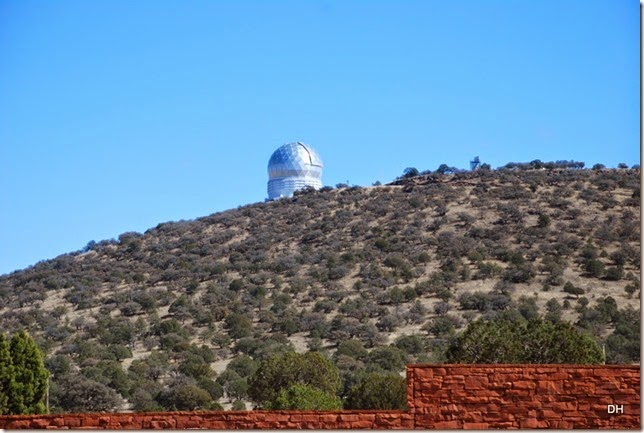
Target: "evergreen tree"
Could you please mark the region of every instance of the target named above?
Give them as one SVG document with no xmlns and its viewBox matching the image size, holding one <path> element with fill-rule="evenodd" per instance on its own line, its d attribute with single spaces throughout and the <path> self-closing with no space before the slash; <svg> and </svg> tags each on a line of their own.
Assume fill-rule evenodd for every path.
<svg viewBox="0 0 644 433">
<path fill-rule="evenodd" d="M 8 341 L 4 335 L 0 333 L 0 415 L 8 414 L 10 413 L 9 402 L 9 398 L 15 385 L 13 374 L 13 365 Z"/>
<path fill-rule="evenodd" d="M 274 410 L 338 410 L 342 408 L 342 404 L 340 398 L 311 386 L 299 384 L 294 384 L 286 389 L 282 388 L 275 401 L 272 403 L 270 408 Z"/>
<path fill-rule="evenodd" d="M 345 409 L 406 409 L 406 394 L 407 386 L 404 378 L 398 375 L 370 373 L 355 385 L 351 387 L 346 400 Z"/>
<path fill-rule="evenodd" d="M 503 364 L 514 363 L 539 364 L 546 363 L 569 364 L 601 364 L 604 360 L 601 349 L 593 337 L 579 332 L 569 322 L 552 322 L 535 319 L 528 321 L 523 319 L 513 320 L 500 319 L 489 321 L 480 319 L 470 324 L 467 329 L 452 340 L 446 352 L 446 358 L 449 363 L 499 363 Z"/>
<path fill-rule="evenodd" d="M 13 366 L 14 386 L 10 393 L 9 404 L 10 413 L 15 414 L 46 413 L 45 397 L 49 374 L 45 367 L 43 354 L 34 341 L 24 330 L 12 336 L 10 343 L 10 353 Z"/>
<path fill-rule="evenodd" d="M 264 407 L 271 407 L 276 400 L 281 390 L 286 390 L 293 384 L 307 385 L 332 395 L 336 395 L 341 382 L 338 368 L 334 364 L 319 353 L 313 352 L 302 354 L 290 352 L 279 355 L 275 355 L 263 361 L 250 380 L 248 392 L 250 398 L 258 405 Z"/>
</svg>

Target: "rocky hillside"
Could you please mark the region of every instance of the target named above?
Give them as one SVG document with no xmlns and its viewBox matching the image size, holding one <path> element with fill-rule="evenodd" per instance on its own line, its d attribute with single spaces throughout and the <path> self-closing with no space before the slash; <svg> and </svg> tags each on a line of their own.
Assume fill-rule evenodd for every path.
<svg viewBox="0 0 644 433">
<path fill-rule="evenodd" d="M 451 174 L 408 176 L 388 185 L 373 187 L 343 187 L 303 192 L 290 199 L 253 204 L 190 221 L 164 223 L 143 233 L 123 233 L 118 240 L 90 242 L 85 249 L 0 277 L 0 327 L 6 334 L 27 328 L 46 353 L 48 367 L 52 373 L 52 411 L 92 410 L 74 405 L 73 393 L 88 392 L 107 402 L 100 408 L 147 410 L 179 407 L 176 388 L 190 384 L 227 408 L 234 400 L 238 409 L 246 399 L 247 379 L 260 360 L 276 352 L 318 350 L 330 356 L 348 381 L 356 371 L 401 371 L 405 362 L 441 362 L 446 341 L 473 320 L 503 314 L 571 321 L 605 345 L 608 362 L 639 362 L 640 231 L 640 170 L 536 170 L 504 169 Z"/>
</svg>

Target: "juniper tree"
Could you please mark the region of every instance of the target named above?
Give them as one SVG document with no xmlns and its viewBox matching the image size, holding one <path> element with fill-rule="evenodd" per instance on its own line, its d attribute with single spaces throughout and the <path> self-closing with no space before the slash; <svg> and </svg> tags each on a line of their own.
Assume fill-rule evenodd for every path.
<svg viewBox="0 0 644 433">
<path fill-rule="evenodd" d="M 21 332 L 13 335 L 10 342 L 10 352 L 13 369 L 14 385 L 10 393 L 9 409 L 12 414 L 46 413 L 45 396 L 47 389 L 49 374 L 45 367 L 43 354 L 34 341 L 25 331 Z"/>
<path fill-rule="evenodd" d="M 9 343 L 5 336 L 0 333 L 0 415 L 2 415 L 10 413 L 9 402 L 9 398 L 15 385 L 13 371 L 13 364 L 11 358 Z"/>
</svg>

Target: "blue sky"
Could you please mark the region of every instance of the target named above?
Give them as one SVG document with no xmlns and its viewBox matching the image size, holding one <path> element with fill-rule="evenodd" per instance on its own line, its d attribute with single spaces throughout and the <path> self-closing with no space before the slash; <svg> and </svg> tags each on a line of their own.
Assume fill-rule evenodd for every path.
<svg viewBox="0 0 644 433">
<path fill-rule="evenodd" d="M 571 159 L 610 166 L 639 163 L 639 2 L 621 0 L 417 0 L 227 0 L 96 0 L 88 1 L 0 0 L 0 275 L 85 246 L 88 241 L 114 238 L 125 231 L 145 231 L 161 222 L 194 218 L 262 200 L 266 197 L 266 164 L 273 150 L 288 141 L 305 141 L 319 152 L 325 163 L 323 183 L 330 186 L 342 182 L 360 185 L 390 181 L 411 166 L 434 170 L 442 163 L 466 169 L 473 155 L 495 167 L 514 161 Z"/>
</svg>

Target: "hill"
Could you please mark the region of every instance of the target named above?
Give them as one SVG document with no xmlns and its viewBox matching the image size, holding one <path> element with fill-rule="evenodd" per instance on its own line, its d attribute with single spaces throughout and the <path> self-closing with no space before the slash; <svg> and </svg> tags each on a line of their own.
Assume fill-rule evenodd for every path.
<svg viewBox="0 0 644 433">
<path fill-rule="evenodd" d="M 116 240 L 90 242 L 86 248 L 0 277 L 0 328 L 9 333 L 27 328 L 46 353 L 48 367 L 52 373 L 52 410 L 57 411 L 91 410 L 79 405 L 84 391 L 104 400 L 103 409 L 151 410 L 178 407 L 178 391 L 191 384 L 228 408 L 233 400 L 246 400 L 247 379 L 261 359 L 278 352 L 317 350 L 330 355 L 342 372 L 346 386 L 359 371 L 401 371 L 405 362 L 441 362 L 447 340 L 474 319 L 502 314 L 570 321 L 605 345 L 608 363 L 639 363 L 640 226 L 640 170 L 610 169 L 521 170 L 517 168 L 448 174 L 407 175 L 385 186 L 328 188 L 298 193 L 294 198 L 249 205 L 194 220 L 164 223 L 143 233 L 124 233 Z"/>
</svg>

